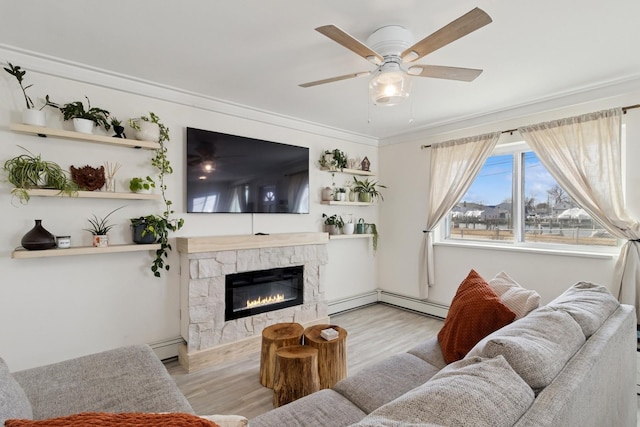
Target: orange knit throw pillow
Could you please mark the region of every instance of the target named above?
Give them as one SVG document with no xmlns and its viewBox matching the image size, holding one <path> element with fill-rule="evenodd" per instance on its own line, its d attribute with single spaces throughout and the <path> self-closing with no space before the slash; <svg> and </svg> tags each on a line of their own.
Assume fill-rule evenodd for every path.
<svg viewBox="0 0 640 427">
<path fill-rule="evenodd" d="M 60 427 L 64 426 L 85 427 L 93 427 L 97 426 L 116 427 L 134 426 L 139 427 L 163 426 L 182 427 L 220 427 L 216 423 L 197 416 L 184 413 L 116 413 L 86 412 L 73 415 L 43 420 L 35 420 L 13 419 L 5 421 L 5 427 Z"/>
<path fill-rule="evenodd" d="M 501 302 L 499 297 L 475 270 L 472 270 L 460 285 L 453 299 L 443 326 L 437 335 L 445 361 L 449 363 L 462 359 L 476 343 L 489 334 L 513 321 L 516 315 Z"/>
</svg>

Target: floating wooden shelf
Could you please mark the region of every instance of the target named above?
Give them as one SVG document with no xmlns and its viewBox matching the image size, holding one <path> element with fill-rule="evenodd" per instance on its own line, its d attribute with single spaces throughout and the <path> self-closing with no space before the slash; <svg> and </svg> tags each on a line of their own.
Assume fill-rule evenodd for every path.
<svg viewBox="0 0 640 427">
<path fill-rule="evenodd" d="M 352 239 L 373 237 L 373 234 L 352 234 L 348 235 L 342 234 L 338 234 L 340 235 L 329 235 L 329 239 L 332 240 Z"/>
<path fill-rule="evenodd" d="M 37 258 L 65 256 L 83 255 L 128 252 L 143 251 L 150 251 L 160 249 L 161 244 L 123 244 L 121 245 L 111 245 L 107 247 L 94 247 L 90 246 L 84 247 L 73 247 L 65 249 L 31 250 L 17 249 L 12 252 L 11 257 L 15 259 Z"/>
<path fill-rule="evenodd" d="M 339 201 L 335 201 L 331 200 L 333 201 L 324 201 L 320 202 L 323 204 L 332 205 L 354 206 L 372 206 L 376 204 L 369 202 L 359 202 Z"/>
<path fill-rule="evenodd" d="M 9 129 L 15 132 L 31 134 L 41 136 L 49 136 L 88 142 L 107 144 L 118 146 L 126 147 L 150 149 L 156 149 L 160 148 L 160 144 L 152 141 L 143 141 L 132 139 L 116 138 L 109 136 L 89 134 L 65 130 L 12 123 Z"/>
<path fill-rule="evenodd" d="M 124 192 L 89 191 L 77 191 L 70 196 L 55 189 L 31 189 L 26 191 L 31 197 L 35 196 L 46 197 L 64 197 L 93 198 L 116 199 L 143 200 L 161 200 L 161 194 L 140 193 Z"/>
<path fill-rule="evenodd" d="M 342 173 L 355 175 L 364 176 L 373 176 L 376 174 L 373 172 L 369 171 L 365 171 L 357 169 L 347 169 L 347 168 L 331 170 L 330 169 L 325 167 L 321 167 L 321 170 L 324 171 L 332 173 L 336 172 L 338 173 Z"/>
</svg>

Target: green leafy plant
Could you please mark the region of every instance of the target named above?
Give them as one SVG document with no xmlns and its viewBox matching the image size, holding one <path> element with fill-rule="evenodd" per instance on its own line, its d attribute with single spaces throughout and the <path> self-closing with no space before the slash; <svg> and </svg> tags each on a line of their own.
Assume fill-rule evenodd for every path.
<svg viewBox="0 0 640 427">
<path fill-rule="evenodd" d="M 137 177 L 131 178 L 129 185 L 130 191 L 134 192 L 138 192 L 144 190 L 149 190 L 156 187 L 155 183 L 153 179 L 149 176 L 145 178 Z"/>
<path fill-rule="evenodd" d="M 342 217 L 336 214 L 329 216 L 323 213 L 322 216 L 324 219 L 324 224 L 327 225 L 334 225 L 338 227 L 338 228 L 342 228 L 344 224 Z"/>
<path fill-rule="evenodd" d="M 371 198 L 379 198 L 384 201 L 382 193 L 377 188 L 385 188 L 387 187 L 374 181 L 369 181 L 368 177 L 363 180 L 358 180 L 357 177 L 354 177 L 354 184 L 352 188 L 354 192 L 359 193 L 369 194 Z"/>
<path fill-rule="evenodd" d="M 342 169 L 346 168 L 347 164 L 347 158 L 346 154 L 342 151 L 337 148 L 333 150 L 328 150 L 324 151 L 320 160 L 319 161 L 320 166 L 332 169 L 336 168 L 338 169 Z M 326 155 L 330 155 L 329 157 Z"/>
<path fill-rule="evenodd" d="M 139 237 L 151 236 L 150 242 L 152 243 L 157 241 L 159 237 L 166 232 L 165 228 L 165 224 L 164 219 L 156 215 L 148 215 L 144 216 L 130 219 L 131 225 L 133 227 L 141 227 L 142 229 Z"/>
<path fill-rule="evenodd" d="M 379 236 L 376 224 L 374 223 L 369 223 L 370 226 L 372 234 L 372 242 L 374 253 L 377 249 L 378 245 Z"/>
<path fill-rule="evenodd" d="M 123 208 L 125 206 L 122 206 L 115 209 L 102 218 L 97 217 L 94 213 L 93 218 L 88 220 L 91 226 L 92 227 L 83 230 L 88 231 L 93 235 L 105 235 L 116 225 L 108 223 L 108 218 L 116 211 Z"/>
<path fill-rule="evenodd" d="M 184 219 L 180 218 L 170 218 L 174 213 L 171 200 L 167 199 L 165 179 L 166 175 L 172 174 L 173 170 L 167 155 L 167 149 L 165 143 L 169 141 L 169 129 L 162 123 L 157 115 L 150 111 L 149 116 L 140 116 L 140 120 L 156 123 L 160 128 L 159 148 L 155 150 L 151 163 L 158 171 L 158 177 L 156 187 L 160 189 L 164 206 L 164 211 L 159 215 L 150 214 L 144 217 L 153 224 L 151 228 L 147 227 L 146 232 L 153 232 L 161 246 L 156 252 L 156 256 L 152 264 L 151 269 L 155 277 L 160 277 L 163 269 L 168 271 L 170 267 L 166 260 L 168 253 L 172 248 L 168 241 L 169 232 L 174 232 L 180 229 L 184 224 Z M 136 119 L 129 119 L 129 125 L 134 129 L 139 130 Z"/>
<path fill-rule="evenodd" d="M 117 119 L 117 117 L 113 116 L 110 119 L 110 123 L 114 128 L 122 125 L 122 124 L 121 120 Z"/>
<path fill-rule="evenodd" d="M 19 66 L 15 66 L 9 62 L 7 62 L 8 67 L 3 67 L 5 71 L 16 78 L 21 89 L 25 100 L 26 108 L 31 109 L 35 108 L 35 105 L 31 98 L 28 96 L 26 91 L 34 85 L 30 84 L 25 87 L 23 83 L 26 72 Z M 45 103 L 38 109 L 41 110 L 46 106 L 55 106 L 55 104 L 51 102 L 47 94 L 45 98 Z"/>
<path fill-rule="evenodd" d="M 58 108 L 62 112 L 64 121 L 76 118 L 80 118 L 90 120 L 94 122 L 96 126 L 101 127 L 108 131 L 110 129 L 109 118 L 109 111 L 101 108 L 91 106 L 89 98 L 85 96 L 87 103 L 87 107 L 86 111 L 82 101 L 78 101 L 66 104 Z M 54 106 L 58 106 L 56 104 L 50 103 Z"/>
<path fill-rule="evenodd" d="M 11 190 L 11 194 L 18 198 L 22 204 L 26 204 L 30 198 L 28 190 L 36 188 L 51 188 L 59 190 L 61 193 L 72 196 L 77 194 L 78 187 L 70 178 L 67 172 L 63 170 L 58 164 L 50 161 L 43 160 L 40 155 L 35 155 L 24 148 L 25 147 L 19 147 L 28 152 L 7 160 L 3 165 L 3 169 L 7 174 L 7 180 L 16 187 Z"/>
</svg>

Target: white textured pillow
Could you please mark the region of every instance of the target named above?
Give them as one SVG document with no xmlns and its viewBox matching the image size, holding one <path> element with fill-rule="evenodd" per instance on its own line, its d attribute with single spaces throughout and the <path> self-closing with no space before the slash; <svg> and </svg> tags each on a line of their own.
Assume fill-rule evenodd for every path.
<svg viewBox="0 0 640 427">
<path fill-rule="evenodd" d="M 464 359 L 450 364 L 425 383 L 377 409 L 353 426 L 362 427 L 397 426 L 417 426 L 436 425 L 441 426 L 508 427 L 513 426 L 527 410 L 534 401 L 534 392 L 512 368 L 502 356 L 490 359 L 485 359 L 478 357 Z"/>
<path fill-rule="evenodd" d="M 199 417 L 209 420 L 217 424 L 221 427 L 246 427 L 248 424 L 248 419 L 243 416 L 235 415 L 223 415 L 218 414 L 214 415 L 204 415 Z"/>
<path fill-rule="evenodd" d="M 504 272 L 501 272 L 488 282 L 493 291 L 500 297 L 500 301 L 512 311 L 516 314 L 516 319 L 522 318 L 534 309 L 538 308 L 540 300 L 540 295 L 535 291 L 524 288 L 516 282 Z"/>
</svg>

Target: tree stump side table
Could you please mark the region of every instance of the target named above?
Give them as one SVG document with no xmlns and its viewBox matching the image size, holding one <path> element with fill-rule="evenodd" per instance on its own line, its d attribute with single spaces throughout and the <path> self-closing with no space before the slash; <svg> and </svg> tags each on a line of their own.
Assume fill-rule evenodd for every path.
<svg viewBox="0 0 640 427">
<path fill-rule="evenodd" d="M 304 345 L 295 345 L 280 348 L 276 350 L 276 362 L 275 381 L 273 387 L 273 406 L 276 408 L 317 391 L 320 389 L 318 370 L 318 349 Z"/>
<path fill-rule="evenodd" d="M 339 381 L 343 379 L 347 376 L 347 331 L 339 326 L 322 324 L 308 327 L 304 332 L 304 345 L 310 346 L 318 349 L 318 362 L 320 385 L 321 389 L 331 388 Z M 332 340 L 326 340 L 320 336 L 322 329 L 332 328 L 337 331 L 339 336 Z"/>
<path fill-rule="evenodd" d="M 273 388 L 275 371 L 275 354 L 277 349 L 283 347 L 301 344 L 302 335 L 304 331 L 304 327 L 297 323 L 287 323 L 279 323 L 268 326 L 262 330 L 262 335 L 260 369 L 260 382 L 264 387 Z"/>
</svg>

